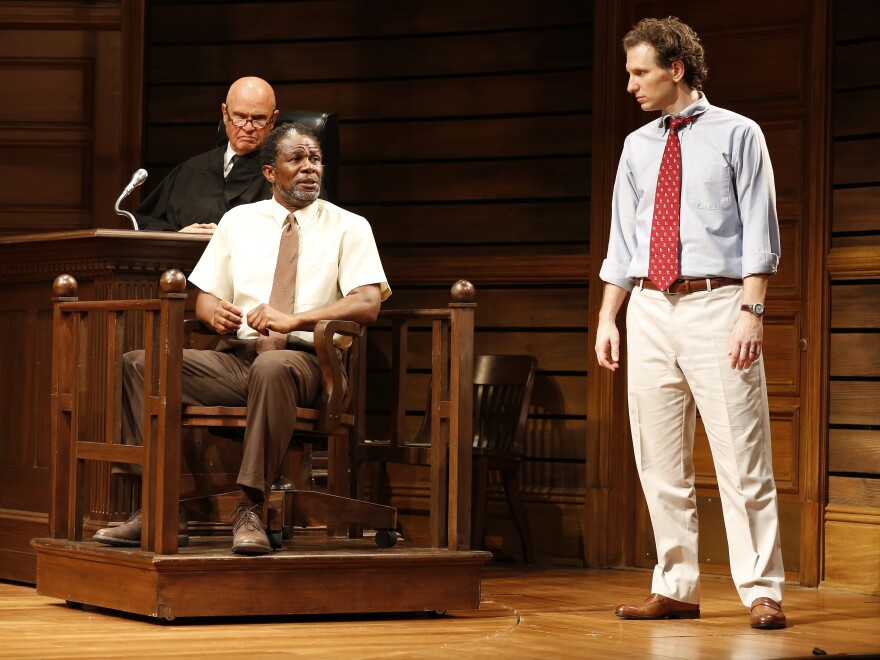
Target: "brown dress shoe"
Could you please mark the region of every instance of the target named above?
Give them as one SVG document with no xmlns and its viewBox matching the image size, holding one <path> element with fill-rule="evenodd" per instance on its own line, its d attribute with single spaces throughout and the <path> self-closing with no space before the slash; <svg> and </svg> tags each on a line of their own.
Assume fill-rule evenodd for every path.
<svg viewBox="0 0 880 660">
<path fill-rule="evenodd" d="M 122 547 L 136 547 L 141 545 L 142 513 L 139 509 L 124 524 L 100 529 L 94 535 L 91 539 L 107 545 Z M 184 514 L 181 510 L 179 519 L 178 538 L 178 546 L 183 547 L 188 545 L 189 539 L 187 522 Z"/>
<path fill-rule="evenodd" d="M 615 611 L 616 616 L 626 619 L 654 620 L 659 619 L 696 619 L 700 618 L 699 604 L 686 603 L 671 599 L 653 592 L 641 605 L 619 605 Z"/>
<path fill-rule="evenodd" d="M 786 618 L 779 603 L 767 597 L 761 597 L 753 601 L 750 610 L 750 628 L 767 630 L 778 629 L 786 628 Z"/>
<path fill-rule="evenodd" d="M 268 554 L 271 550 L 268 538 L 263 526 L 261 516 L 263 504 L 251 505 L 240 504 L 235 512 L 233 520 L 233 538 L 232 551 L 239 554 Z"/>
</svg>

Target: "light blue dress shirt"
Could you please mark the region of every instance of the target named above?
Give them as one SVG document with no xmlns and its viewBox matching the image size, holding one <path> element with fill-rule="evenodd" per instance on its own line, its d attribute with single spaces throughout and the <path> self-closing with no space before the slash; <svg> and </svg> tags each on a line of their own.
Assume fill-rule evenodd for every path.
<svg viewBox="0 0 880 660">
<path fill-rule="evenodd" d="M 680 113 L 681 118 L 699 114 L 698 119 L 678 131 L 682 154 L 682 183 L 680 225 L 680 278 L 693 279 L 712 277 L 742 278 L 754 274 L 776 273 L 781 250 L 773 173 L 765 139 L 757 123 L 738 114 L 710 105 L 704 94 L 701 98 Z M 630 134 L 625 141 L 615 181 L 612 209 L 612 222 L 607 255 L 600 270 L 600 279 L 630 291 L 638 278 L 647 278 L 651 227 L 658 174 L 667 137 L 668 114 Z"/>
</svg>

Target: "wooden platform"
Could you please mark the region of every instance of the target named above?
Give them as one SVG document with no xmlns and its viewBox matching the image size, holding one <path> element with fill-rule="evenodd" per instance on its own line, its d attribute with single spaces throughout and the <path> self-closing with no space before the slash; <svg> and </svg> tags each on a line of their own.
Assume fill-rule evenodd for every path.
<svg viewBox="0 0 880 660">
<path fill-rule="evenodd" d="M 248 557 L 231 553 L 229 537 L 196 537 L 176 555 L 158 555 L 127 548 L 112 548 L 93 541 L 74 542 L 54 539 L 35 539 L 32 543 L 37 553 L 37 593 L 66 601 L 170 620 L 178 617 L 413 612 L 478 609 L 480 602 L 480 577 L 482 565 L 492 557 L 486 552 L 414 547 L 403 541 L 393 548 L 378 548 L 370 537 L 358 540 L 326 536 L 322 533 L 300 533 L 281 550 L 268 555 Z"/>
<path fill-rule="evenodd" d="M 269 657 L 345 658 L 351 660 L 499 658 L 524 659 L 612 658 L 616 660 L 773 659 L 811 658 L 820 648 L 828 657 L 877 658 L 880 653 L 880 597 L 787 585 L 784 603 L 790 626 L 782 631 L 760 631 L 749 628 L 747 609 L 741 604 L 729 577 L 702 577 L 702 619 L 681 621 L 623 621 L 612 614 L 617 603 L 642 600 L 650 587 L 651 572 L 549 568 L 501 567 L 491 562 L 483 568 L 481 605 L 478 610 L 449 611 L 442 618 L 419 613 L 238 617 L 179 619 L 168 625 L 159 625 L 156 619 L 88 606 L 80 610 L 69 609 L 61 600 L 39 596 L 31 586 L 0 582 L 0 659 L 139 658 L 236 660 Z"/>
</svg>

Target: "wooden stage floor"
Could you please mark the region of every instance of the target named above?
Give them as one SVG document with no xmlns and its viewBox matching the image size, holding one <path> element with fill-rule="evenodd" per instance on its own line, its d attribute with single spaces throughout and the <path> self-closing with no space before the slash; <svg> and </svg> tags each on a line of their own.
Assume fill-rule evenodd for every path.
<svg viewBox="0 0 880 660">
<path fill-rule="evenodd" d="M 645 572 L 554 568 L 526 569 L 489 564 L 483 571 L 481 609 L 448 613 L 439 619 L 420 614 L 267 617 L 181 618 L 165 625 L 152 619 L 85 606 L 81 611 L 68 608 L 62 601 L 39 596 L 33 587 L 0 581 L 0 658 L 271 658 L 305 656 L 327 658 L 671 658 L 747 659 L 812 657 L 816 648 L 831 656 L 880 657 L 880 597 L 788 586 L 784 603 L 790 626 L 783 631 L 756 631 L 749 628 L 746 610 L 739 602 L 729 578 L 703 577 L 702 619 L 691 621 L 619 621 L 612 613 L 616 603 L 639 601 L 647 595 L 651 575 Z"/>
</svg>

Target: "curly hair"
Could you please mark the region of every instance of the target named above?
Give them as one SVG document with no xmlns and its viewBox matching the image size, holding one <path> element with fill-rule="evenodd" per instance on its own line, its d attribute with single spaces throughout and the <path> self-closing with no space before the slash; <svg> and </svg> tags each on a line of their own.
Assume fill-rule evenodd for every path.
<svg viewBox="0 0 880 660">
<path fill-rule="evenodd" d="M 263 142 L 260 153 L 261 165 L 268 165 L 275 166 L 278 157 L 279 143 L 282 138 L 292 135 L 303 135 L 314 140 L 320 150 L 320 142 L 314 131 L 310 128 L 302 123 L 290 121 L 284 121 L 275 127 L 269 134 Z"/>
<path fill-rule="evenodd" d="M 673 16 L 663 19 L 646 18 L 639 21 L 623 39 L 623 48 L 628 50 L 642 43 L 652 46 L 657 54 L 657 63 L 663 68 L 668 69 L 676 59 L 682 61 L 685 67 L 684 80 L 692 89 L 701 90 L 708 74 L 708 68 L 706 64 L 704 50 L 699 38 L 695 31 L 679 19 Z"/>
</svg>

